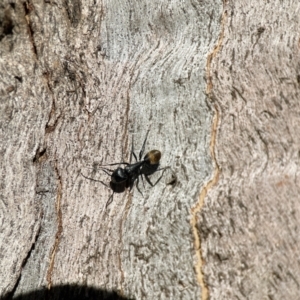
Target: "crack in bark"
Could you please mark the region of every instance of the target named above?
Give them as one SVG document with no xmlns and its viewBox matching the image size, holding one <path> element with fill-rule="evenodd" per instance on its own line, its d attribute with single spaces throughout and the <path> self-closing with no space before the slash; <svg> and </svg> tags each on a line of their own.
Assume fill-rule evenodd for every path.
<svg viewBox="0 0 300 300">
<path fill-rule="evenodd" d="M 50 111 L 48 120 L 46 124 L 45 131 L 47 134 L 53 132 L 55 129 L 58 123 L 59 117 L 60 119 L 60 114 L 57 116 L 56 117 L 55 116 L 56 108 L 56 104 L 55 99 L 54 92 L 50 84 L 50 73 L 47 71 L 43 73 L 48 88 L 51 93 L 52 97 L 52 102 L 51 111 Z M 52 121 L 52 117 L 55 117 L 55 120 L 54 121 L 53 125 L 48 124 Z"/>
<path fill-rule="evenodd" d="M 33 163 L 40 162 L 40 158 L 41 160 L 42 158 L 46 153 L 46 150 L 48 149 L 45 148 L 41 150 L 39 147 L 36 151 L 36 153 L 33 159 Z"/>
<path fill-rule="evenodd" d="M 56 207 L 57 217 L 57 221 L 58 225 L 54 244 L 52 250 L 50 257 L 49 269 L 48 270 L 47 275 L 48 289 L 51 289 L 52 283 L 52 273 L 53 271 L 55 258 L 60 241 L 61 235 L 63 230 L 62 221 L 61 201 L 62 195 L 62 186 L 61 177 L 58 170 L 57 166 L 55 166 L 55 170 L 57 175 L 58 183 L 57 194 Z"/>
<path fill-rule="evenodd" d="M 33 51 L 37 59 L 38 55 L 37 54 L 37 49 L 36 44 L 34 38 L 34 32 L 33 28 L 32 23 L 29 16 L 30 12 L 34 10 L 34 7 L 32 3 L 29 2 L 31 1 L 26 1 L 22 3 L 24 4 L 23 5 L 25 13 L 25 19 L 27 24 L 29 37 L 31 42 Z"/>
<path fill-rule="evenodd" d="M 214 103 L 214 115 L 213 119 L 210 146 L 210 150 L 211 156 L 215 166 L 212 177 L 203 187 L 200 193 L 199 199 L 192 209 L 191 213 L 192 215 L 191 222 L 192 230 L 194 238 L 194 247 L 196 254 L 197 260 L 195 264 L 195 269 L 198 282 L 201 288 L 201 299 L 205 300 L 209 299 L 209 289 L 207 284 L 205 281 L 205 277 L 203 272 L 204 260 L 202 253 L 200 232 L 197 228 L 198 219 L 197 216 L 201 211 L 204 204 L 204 200 L 207 195 L 208 191 L 217 183 L 219 178 L 220 170 L 216 157 L 215 149 L 216 143 L 217 134 L 217 130 L 220 118 L 220 114 L 218 106 Z M 225 9 L 226 1 L 228 0 L 223 0 L 223 10 L 221 22 L 221 31 L 217 43 L 210 54 L 208 55 L 206 69 L 207 86 L 206 91 L 208 98 L 212 103 L 214 102 L 212 94 L 213 85 L 212 80 L 211 71 L 211 67 L 212 61 L 219 51 L 222 45 L 224 36 L 225 23 L 227 22 L 227 12 Z"/>
<path fill-rule="evenodd" d="M 20 272 L 18 276 L 17 280 L 13 288 L 10 293 L 7 294 L 4 299 L 12 299 L 18 287 L 22 277 L 22 269 L 24 268 L 28 261 L 34 248 L 40 234 L 41 228 L 41 223 L 39 223 L 39 227 L 38 228 L 33 242 L 26 256 L 23 260 L 21 265 Z"/>
</svg>

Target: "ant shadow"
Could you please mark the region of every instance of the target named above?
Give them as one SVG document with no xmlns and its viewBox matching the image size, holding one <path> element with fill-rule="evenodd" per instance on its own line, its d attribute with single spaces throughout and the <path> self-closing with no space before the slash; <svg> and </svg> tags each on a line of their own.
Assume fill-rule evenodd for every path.
<svg viewBox="0 0 300 300">
<path fill-rule="evenodd" d="M 49 290 L 45 288 L 44 289 L 36 290 L 18 296 L 14 296 L 12 292 L 4 296 L 0 297 L 1 300 L 12 300 L 10 299 L 19 300 L 131 300 L 128 298 L 126 298 L 120 295 L 115 291 L 109 291 L 102 289 L 81 285 L 77 285 L 74 284 L 70 285 L 64 285 L 51 287 L 51 289 Z"/>
</svg>

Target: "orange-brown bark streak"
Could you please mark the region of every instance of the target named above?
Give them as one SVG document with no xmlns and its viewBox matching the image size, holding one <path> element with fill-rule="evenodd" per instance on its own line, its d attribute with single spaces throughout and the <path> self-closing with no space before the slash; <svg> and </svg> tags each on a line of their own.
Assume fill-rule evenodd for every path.
<svg viewBox="0 0 300 300">
<path fill-rule="evenodd" d="M 198 221 L 197 216 L 201 210 L 204 204 L 204 200 L 209 190 L 217 183 L 219 176 L 220 170 L 216 158 L 215 150 L 217 134 L 217 128 L 219 123 L 220 113 L 217 105 L 214 105 L 214 116 L 212 124 L 211 138 L 210 145 L 210 151 L 214 165 L 214 170 L 212 178 L 204 185 L 200 193 L 199 200 L 192 209 L 192 213 L 191 224 L 194 237 L 194 246 L 196 254 L 196 259 L 197 259 L 195 267 L 198 282 L 201 288 L 201 300 L 209 300 L 209 290 L 204 278 L 203 269 L 204 261 L 201 250 L 201 238 L 198 231 L 197 226 Z M 207 83 L 206 92 L 209 99 L 212 100 L 212 92 L 213 86 L 211 72 L 211 67 L 212 61 L 219 51 L 222 45 L 224 34 L 224 28 L 227 18 L 227 11 L 223 10 L 221 26 L 221 30 L 218 41 L 210 54 L 208 55 L 206 69 L 206 73 Z M 225 1 L 223 5 L 225 8 Z"/>
</svg>

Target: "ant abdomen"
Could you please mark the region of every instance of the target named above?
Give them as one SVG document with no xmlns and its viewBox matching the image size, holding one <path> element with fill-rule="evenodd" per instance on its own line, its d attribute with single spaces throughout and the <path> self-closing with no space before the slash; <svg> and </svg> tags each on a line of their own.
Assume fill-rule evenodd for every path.
<svg viewBox="0 0 300 300">
<path fill-rule="evenodd" d="M 159 164 L 161 156 L 161 152 L 158 150 L 151 150 L 145 155 L 144 159 L 144 163 L 141 167 L 140 174 L 145 175 L 151 175 L 155 172 L 156 172 L 159 167 Z"/>
<path fill-rule="evenodd" d="M 145 154 L 144 161 L 148 162 L 152 165 L 159 164 L 160 158 L 161 160 L 161 152 L 158 150 L 153 150 L 149 151 L 146 155 Z"/>
<path fill-rule="evenodd" d="M 112 181 L 110 183 L 110 188 L 114 191 L 112 192 L 118 193 L 122 193 L 126 190 L 127 186 L 127 182 L 126 181 L 117 183 Z"/>
</svg>

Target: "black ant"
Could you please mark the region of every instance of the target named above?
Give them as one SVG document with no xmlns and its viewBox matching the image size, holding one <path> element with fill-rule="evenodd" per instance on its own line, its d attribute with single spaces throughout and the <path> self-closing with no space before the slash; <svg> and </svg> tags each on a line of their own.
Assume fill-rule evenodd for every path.
<svg viewBox="0 0 300 300">
<path fill-rule="evenodd" d="M 165 171 L 168 167 L 163 168 L 159 169 L 160 164 L 159 163 L 161 156 L 161 152 L 158 150 L 152 150 L 147 153 L 142 160 L 142 156 L 144 152 L 145 146 L 149 132 L 148 131 L 139 154 L 139 162 L 133 148 L 133 138 L 132 141 L 132 147 L 130 157 L 130 163 L 122 162 L 118 163 L 108 164 L 108 166 L 119 165 L 126 165 L 125 168 L 119 166 L 116 170 L 112 170 L 105 168 L 101 168 L 107 175 L 111 176 L 111 180 L 109 185 L 113 192 L 109 198 L 106 204 L 106 209 L 112 202 L 114 193 L 120 193 L 124 192 L 128 188 L 132 190 L 135 180 L 138 191 L 142 194 L 140 190 L 138 185 L 139 181 L 139 176 L 141 176 L 143 182 L 143 176 L 145 177 L 147 182 L 153 187 L 160 181 Z M 150 181 L 149 176 L 156 172 L 162 170 L 164 170 L 162 174 L 154 184 Z M 87 177 L 82 174 L 84 178 L 100 182 L 104 185 L 107 186 L 104 182 Z M 136 162 L 131 164 L 133 154 Z"/>
</svg>

